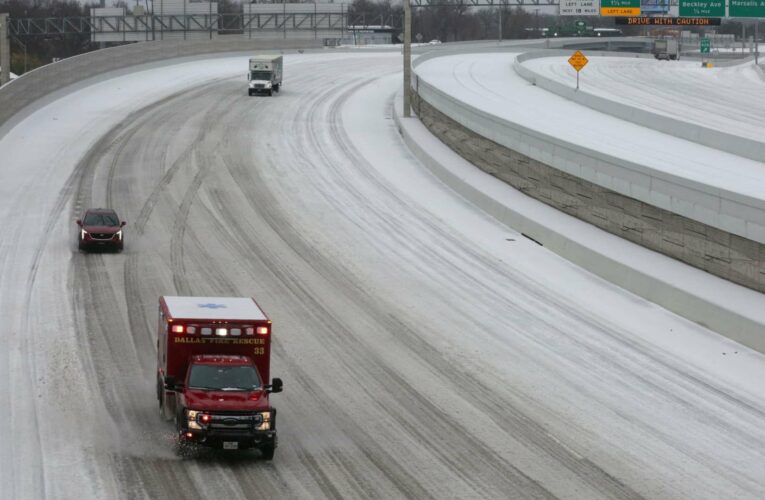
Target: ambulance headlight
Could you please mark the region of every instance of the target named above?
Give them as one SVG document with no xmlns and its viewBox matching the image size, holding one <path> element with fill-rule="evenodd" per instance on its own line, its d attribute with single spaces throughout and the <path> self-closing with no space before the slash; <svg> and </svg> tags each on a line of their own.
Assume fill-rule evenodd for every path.
<svg viewBox="0 0 765 500">
<path fill-rule="evenodd" d="M 266 410 L 265 412 L 261 412 L 255 415 L 254 423 L 255 425 L 255 430 L 262 431 L 266 431 L 271 429 L 271 412 Z"/>
<path fill-rule="evenodd" d="M 201 411 L 193 410 L 187 410 L 187 420 L 188 428 L 191 429 L 201 430 L 203 428 L 198 421 L 198 419 L 202 413 Z"/>
</svg>

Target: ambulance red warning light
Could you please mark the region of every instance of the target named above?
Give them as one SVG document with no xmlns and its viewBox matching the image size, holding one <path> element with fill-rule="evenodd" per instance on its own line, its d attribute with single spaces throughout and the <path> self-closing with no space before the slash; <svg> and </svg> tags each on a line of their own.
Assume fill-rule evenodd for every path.
<svg viewBox="0 0 765 500">
<path fill-rule="evenodd" d="M 252 298 L 208 297 L 164 297 L 159 298 L 159 312 L 157 350 L 157 393 L 162 419 L 175 421 L 177 437 L 181 445 L 198 445 L 232 450 L 258 448 L 268 461 L 273 458 L 277 444 L 276 421 L 276 409 L 270 405 L 269 396 L 282 391 L 282 379 L 274 378 L 269 385 L 272 323 Z"/>
</svg>

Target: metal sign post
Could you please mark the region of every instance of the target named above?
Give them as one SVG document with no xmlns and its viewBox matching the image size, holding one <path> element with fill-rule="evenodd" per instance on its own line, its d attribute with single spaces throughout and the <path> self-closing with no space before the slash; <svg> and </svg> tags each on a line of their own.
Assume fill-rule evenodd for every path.
<svg viewBox="0 0 765 500">
<path fill-rule="evenodd" d="M 577 50 L 568 60 L 569 64 L 576 70 L 576 78 L 577 76 L 576 85 L 576 90 L 580 89 L 579 88 L 579 73 L 584 66 L 588 63 L 588 59 L 584 55 L 582 52 Z"/>
<path fill-rule="evenodd" d="M 701 55 L 702 59 L 702 67 L 708 67 L 708 62 L 709 56 L 705 56 L 705 54 L 711 54 L 711 40 L 708 38 L 700 38 L 700 46 L 699 51 Z"/>
</svg>

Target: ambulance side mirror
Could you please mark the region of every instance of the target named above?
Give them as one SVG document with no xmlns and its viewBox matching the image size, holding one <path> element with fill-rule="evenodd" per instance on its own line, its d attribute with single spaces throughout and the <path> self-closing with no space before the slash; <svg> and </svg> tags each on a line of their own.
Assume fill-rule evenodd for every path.
<svg viewBox="0 0 765 500">
<path fill-rule="evenodd" d="M 270 386 L 266 386 L 267 391 L 271 393 L 277 393 L 282 392 L 283 388 L 283 381 L 279 378 L 273 378 L 272 383 Z"/>
</svg>

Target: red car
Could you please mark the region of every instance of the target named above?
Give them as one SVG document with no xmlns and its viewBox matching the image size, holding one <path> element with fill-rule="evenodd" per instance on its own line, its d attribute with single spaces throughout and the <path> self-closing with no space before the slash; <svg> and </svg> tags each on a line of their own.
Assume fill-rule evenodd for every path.
<svg viewBox="0 0 765 500">
<path fill-rule="evenodd" d="M 78 236 L 78 245 L 80 250 L 85 250 L 93 248 L 110 248 L 119 251 L 123 250 L 124 242 L 124 237 L 122 228 L 126 225 L 126 221 L 121 221 L 113 209 L 87 209 L 82 218 L 75 221 L 80 228 Z"/>
</svg>

